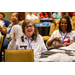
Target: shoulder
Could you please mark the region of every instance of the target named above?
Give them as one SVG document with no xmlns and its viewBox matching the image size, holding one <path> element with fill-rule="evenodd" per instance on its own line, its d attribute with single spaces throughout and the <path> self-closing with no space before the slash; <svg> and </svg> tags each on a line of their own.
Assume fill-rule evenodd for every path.
<svg viewBox="0 0 75 75">
<path fill-rule="evenodd" d="M 41 15 L 42 15 L 42 13 L 38 14 Z"/>
<path fill-rule="evenodd" d="M 30 16 L 30 14 L 27 14 L 27 16 Z"/>
<path fill-rule="evenodd" d="M 6 23 L 10 24 L 11 22 L 7 20 L 3 20 L 4 23 Z"/>
<path fill-rule="evenodd" d="M 2 20 L 5 22 L 9 22 L 11 21 L 6 20 Z"/>
<path fill-rule="evenodd" d="M 38 41 L 39 40 L 43 39 L 41 35 L 39 33 L 37 36 Z"/>
<path fill-rule="evenodd" d="M 59 28 L 58 30 L 56 30 L 52 33 L 59 33 Z"/>
<path fill-rule="evenodd" d="M 10 24 L 11 22 L 7 20 L 3 20 L 4 23 L 6 23 Z"/>
<path fill-rule="evenodd" d="M 75 30 L 73 30 L 69 33 L 71 34 L 75 34 Z"/>
<path fill-rule="evenodd" d="M 18 24 L 19 24 L 21 27 L 23 22 L 21 22 L 21 20 Z"/>
<path fill-rule="evenodd" d="M 9 27 L 14 23 L 10 23 L 8 27 Z"/>
<path fill-rule="evenodd" d="M 33 13 L 32 16 L 35 16 Z"/>
</svg>

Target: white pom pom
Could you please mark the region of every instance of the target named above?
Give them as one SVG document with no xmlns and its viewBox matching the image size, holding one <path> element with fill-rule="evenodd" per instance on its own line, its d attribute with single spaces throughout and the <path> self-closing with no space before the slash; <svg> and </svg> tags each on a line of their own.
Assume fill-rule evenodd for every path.
<svg viewBox="0 0 75 75">
<path fill-rule="evenodd" d="M 20 25 L 14 25 L 11 30 L 10 35 L 12 39 L 16 38 L 17 39 L 21 37 L 23 35 L 22 28 Z M 15 38 L 14 36 L 15 33 Z"/>
<path fill-rule="evenodd" d="M 0 21 L 0 25 L 2 28 L 5 23 L 1 20 Z"/>
</svg>

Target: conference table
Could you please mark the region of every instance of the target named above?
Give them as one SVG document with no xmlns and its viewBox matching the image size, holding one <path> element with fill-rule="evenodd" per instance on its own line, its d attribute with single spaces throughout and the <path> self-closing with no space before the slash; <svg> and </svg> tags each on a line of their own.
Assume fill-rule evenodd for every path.
<svg viewBox="0 0 75 75">
<path fill-rule="evenodd" d="M 69 61 L 74 62 L 75 62 L 75 49 L 73 50 L 66 50 L 66 47 L 65 49 L 61 50 L 63 49 L 51 49 L 45 52 L 41 53 L 41 56 L 39 60 L 37 61 L 42 62 L 71 62 Z M 55 56 L 54 57 L 54 55 L 55 55 Z M 50 58 L 49 59 L 49 57 L 50 57 Z"/>
</svg>

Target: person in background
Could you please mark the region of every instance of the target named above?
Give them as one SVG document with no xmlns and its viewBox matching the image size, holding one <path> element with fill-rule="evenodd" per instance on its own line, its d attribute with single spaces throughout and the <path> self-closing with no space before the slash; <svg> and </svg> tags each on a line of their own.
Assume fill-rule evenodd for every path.
<svg viewBox="0 0 75 75">
<path fill-rule="evenodd" d="M 61 17 L 61 13 L 59 12 L 54 12 L 53 15 L 54 18 L 57 19 Z"/>
<path fill-rule="evenodd" d="M 68 16 L 71 22 L 72 29 L 74 29 L 73 21 L 71 19 L 71 15 L 69 13 L 63 12 L 63 15 L 61 16 Z M 54 17 L 51 15 L 51 17 L 53 20 L 54 24 L 58 24 L 60 21 L 60 19 L 59 19 L 55 21 Z"/>
<path fill-rule="evenodd" d="M 59 25 L 59 29 L 54 31 L 53 33 L 47 42 L 47 44 L 46 42 L 48 49 L 49 47 L 52 48 L 57 48 L 70 45 L 71 44 L 74 42 L 75 32 L 73 29 L 72 31 L 71 23 L 69 17 L 65 16 L 63 16 L 60 20 Z"/>
<path fill-rule="evenodd" d="M 31 12 L 30 11 L 28 15 L 27 13 L 26 19 L 30 19 L 30 20 L 34 21 L 34 19 L 38 19 L 38 17 L 37 17 Z"/>
<path fill-rule="evenodd" d="M 4 34 L 6 34 L 6 37 L 4 38 L 3 47 L 2 46 L 3 49 L 1 50 L 7 49 L 7 47 L 11 39 L 9 33 L 11 32 L 11 28 L 15 25 L 22 25 L 22 22 L 19 21 L 21 21 L 19 13 L 15 12 L 13 14 L 12 12 L 11 18 L 11 22 L 12 22 L 9 26 L 5 28 L 0 26 L 0 31 Z"/>
<path fill-rule="evenodd" d="M 0 12 L 0 20 L 1 20 L 5 23 L 5 27 L 8 27 L 11 22 L 7 20 L 5 20 L 5 14 Z"/>
<path fill-rule="evenodd" d="M 39 18 L 49 18 L 47 13 L 46 12 L 42 12 L 39 14 Z"/>
<path fill-rule="evenodd" d="M 22 25 L 22 28 L 24 35 L 19 39 L 18 40 L 16 39 L 11 40 L 9 44 L 7 49 L 10 50 L 14 50 L 18 49 L 16 50 L 29 49 L 33 49 L 34 51 L 34 61 L 38 61 L 40 57 L 40 54 L 43 52 L 47 51 L 47 49 L 44 42 L 42 37 L 38 32 L 37 27 L 36 27 L 34 22 L 31 20 L 28 19 L 24 21 Z M 28 46 L 26 48 L 22 47 L 24 48 L 20 48 L 21 44 L 22 45 Z M 13 35 L 15 36 L 14 33 Z M 16 40 L 17 40 L 17 41 L 16 42 Z"/>
<path fill-rule="evenodd" d="M 39 17 L 38 12 L 34 12 L 34 14 L 37 18 L 36 19 L 40 18 Z"/>
<path fill-rule="evenodd" d="M 75 16 L 75 12 L 69 12 L 73 15 L 71 16 Z"/>
<path fill-rule="evenodd" d="M 9 25 L 11 22 L 7 20 L 5 20 L 5 14 L 1 12 L 0 13 L 0 21 L 1 19 L 4 23 L 4 28 L 9 26 Z M 3 32 L 2 35 L 4 35 Z"/>
</svg>

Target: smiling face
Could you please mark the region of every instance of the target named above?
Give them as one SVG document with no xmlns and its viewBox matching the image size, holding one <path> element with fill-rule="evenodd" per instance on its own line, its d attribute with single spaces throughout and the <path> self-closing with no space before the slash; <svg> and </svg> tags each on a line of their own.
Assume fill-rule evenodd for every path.
<svg viewBox="0 0 75 75">
<path fill-rule="evenodd" d="M 4 18 L 2 14 L 0 14 L 0 20 L 4 20 Z"/>
<path fill-rule="evenodd" d="M 11 21 L 14 22 L 19 18 L 16 17 L 16 13 L 13 13 L 11 16 Z"/>
<path fill-rule="evenodd" d="M 60 26 L 62 30 L 63 33 L 67 32 L 67 23 L 66 19 L 63 18 L 61 21 Z"/>
<path fill-rule="evenodd" d="M 30 21 L 25 27 L 25 35 L 29 37 L 27 38 L 31 38 L 34 32 L 34 28 L 35 29 L 32 23 Z"/>
</svg>

